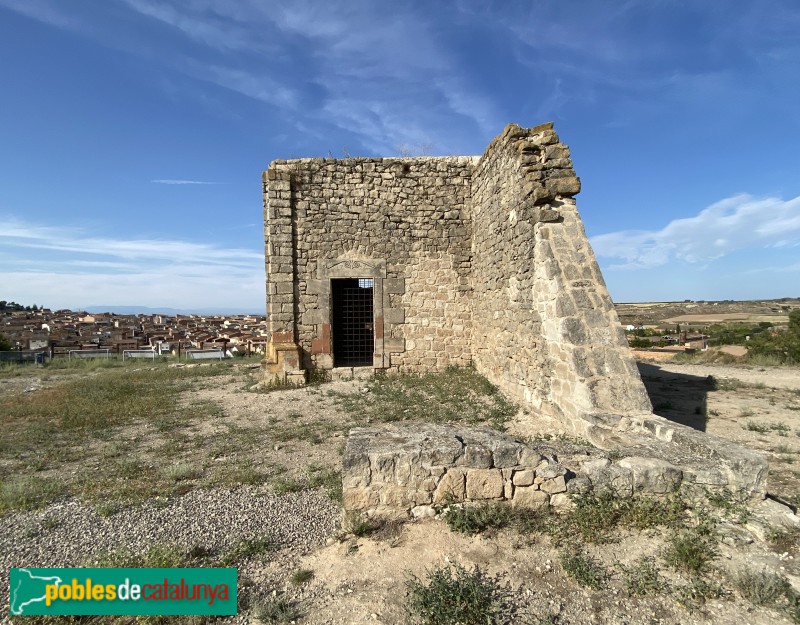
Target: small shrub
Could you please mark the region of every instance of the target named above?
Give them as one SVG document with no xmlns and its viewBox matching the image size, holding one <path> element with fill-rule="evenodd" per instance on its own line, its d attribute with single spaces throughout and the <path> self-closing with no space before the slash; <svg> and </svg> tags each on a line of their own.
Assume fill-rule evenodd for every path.
<svg viewBox="0 0 800 625">
<path fill-rule="evenodd" d="M 292 575 L 291 582 L 294 586 L 299 586 L 304 584 L 310 581 L 314 576 L 313 570 L 307 569 L 299 569 Z"/>
<path fill-rule="evenodd" d="M 225 567 L 231 566 L 243 559 L 263 554 L 277 548 L 271 537 L 262 536 L 240 540 L 231 549 L 224 553 L 220 559 L 221 565 Z"/>
<path fill-rule="evenodd" d="M 764 571 L 757 572 L 747 571 L 741 571 L 732 580 L 737 590 L 748 600 L 756 605 L 786 609 L 794 605 L 798 598 L 796 593 L 789 582 L 784 576 Z"/>
<path fill-rule="evenodd" d="M 792 552 L 800 548 L 800 528 L 794 527 L 783 529 L 774 529 L 767 534 L 767 539 L 772 549 L 780 553 L 788 552 Z"/>
<path fill-rule="evenodd" d="M 514 522 L 514 513 L 508 504 L 489 503 L 487 504 L 457 505 L 450 505 L 444 517 L 451 531 L 470 534 L 477 534 L 492 529 L 506 528 Z"/>
<path fill-rule="evenodd" d="M 661 578 L 654 557 L 643 556 L 634 564 L 628 567 L 621 567 L 623 580 L 626 590 L 630 596 L 642 596 L 659 593 L 663 591 L 665 587 L 665 583 Z"/>
<path fill-rule="evenodd" d="M 424 625 L 502 625 L 515 623 L 515 610 L 512 603 L 512 594 L 509 586 L 501 583 L 498 576 L 491 577 L 476 565 L 471 571 L 457 564 L 452 564 L 429 571 L 424 581 L 411 574 L 406 583 L 409 594 L 407 610 L 415 621 Z"/>
<path fill-rule="evenodd" d="M 705 496 L 709 504 L 734 516 L 736 521 L 742 524 L 746 522 L 750 515 L 750 511 L 745 501 L 736 496 L 726 489 L 718 491 L 706 491 Z"/>
<path fill-rule="evenodd" d="M 313 488 L 324 487 L 327 491 L 330 498 L 335 502 L 342 503 L 342 480 L 340 472 L 330 468 L 311 466 L 308 469 L 309 476 L 308 483 L 309 488 Z"/>
<path fill-rule="evenodd" d="M 692 575 L 688 584 L 676 587 L 674 592 L 679 602 L 688 606 L 700 606 L 710 599 L 720 599 L 728 594 L 723 585 L 702 575 Z"/>
<path fill-rule="evenodd" d="M 717 378 L 713 376 L 708 376 L 709 385 L 711 390 L 726 391 L 731 391 L 736 390 L 744 386 L 744 383 L 737 379 L 721 378 Z"/>
<path fill-rule="evenodd" d="M 281 495 L 299 492 L 305 489 L 306 485 L 301 481 L 290 478 L 280 477 L 272 481 L 272 486 L 275 493 Z"/>
<path fill-rule="evenodd" d="M 748 421 L 744 428 L 749 431 L 760 433 L 768 433 L 770 428 L 766 425 L 757 423 L 752 421 Z"/>
<path fill-rule="evenodd" d="M 711 538 L 696 528 L 692 530 L 685 530 L 672 537 L 664 553 L 664 559 L 668 565 L 677 570 L 693 574 L 697 574 L 705 571 L 710 563 L 718 556 L 718 551 Z"/>
<path fill-rule="evenodd" d="M 368 535 L 377 528 L 377 523 L 357 511 L 350 510 L 346 512 L 342 525 L 343 531 L 358 537 L 363 537 Z"/>
<path fill-rule="evenodd" d="M 611 540 L 613 530 L 620 525 L 640 529 L 661 526 L 677 527 L 683 518 L 685 507 L 681 499 L 676 496 L 665 499 L 659 499 L 644 497 L 620 498 L 607 490 L 596 495 L 588 495 L 575 499 L 576 507 L 569 516 L 569 520 L 585 540 L 594 543 L 603 543 Z"/>
<path fill-rule="evenodd" d="M 58 483 L 35 476 L 18 476 L 0 482 L 0 513 L 17 509 L 31 509 L 41 507 L 61 494 L 62 488 Z"/>
<path fill-rule="evenodd" d="M 293 600 L 286 597 L 282 594 L 276 594 L 276 595 L 259 599 L 255 601 L 253 611 L 255 617 L 262 622 L 272 624 L 286 624 L 295 622 L 302 617 L 302 612 L 298 603 Z"/>
<path fill-rule="evenodd" d="M 104 568 L 174 568 L 187 566 L 190 562 L 188 554 L 171 545 L 157 544 L 151 546 L 148 550 L 142 553 L 135 553 L 125 548 L 121 549 L 97 553 L 92 560 L 84 563 L 84 566 L 88 566 Z"/>
<path fill-rule="evenodd" d="M 589 555 L 581 552 L 576 549 L 563 549 L 559 555 L 561 565 L 567 575 L 574 579 L 580 585 L 595 590 L 600 589 L 609 578 L 609 573 L 602 566 L 602 565 Z"/>
<path fill-rule="evenodd" d="M 165 471 L 165 475 L 169 480 L 174 482 L 195 479 L 202 475 L 202 470 L 185 462 L 179 462 L 169 466 Z"/>
</svg>

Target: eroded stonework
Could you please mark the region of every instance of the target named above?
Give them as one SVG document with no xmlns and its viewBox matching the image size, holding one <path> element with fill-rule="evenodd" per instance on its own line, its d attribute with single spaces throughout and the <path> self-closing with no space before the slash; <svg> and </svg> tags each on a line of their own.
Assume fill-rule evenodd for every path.
<svg viewBox="0 0 800 625">
<path fill-rule="evenodd" d="M 267 314 L 271 340 L 265 375 L 295 381 L 303 379 L 308 369 L 333 369 L 335 321 L 331 306 L 332 281 L 344 278 L 372 279 L 372 350 L 370 367 L 377 370 L 424 371 L 473 363 L 477 370 L 511 396 L 532 406 L 536 411 L 570 421 L 578 415 L 610 412 L 628 416 L 651 414 L 651 407 L 572 198 L 581 190 L 567 147 L 560 142 L 551 123 L 527 129 L 511 124 L 478 157 L 306 159 L 273 162 L 264 175 L 264 196 L 267 284 Z"/>
<path fill-rule="evenodd" d="M 419 372 L 469 364 L 526 408 L 529 418 L 552 417 L 566 430 L 600 447 L 626 453 L 619 463 L 590 459 L 573 474 L 595 485 L 606 481 L 658 493 L 680 487 L 684 490 L 726 489 L 746 498 L 764 498 L 768 465 L 762 456 L 654 415 L 573 199 L 581 188 L 568 152 L 549 123 L 529 129 L 509 124 L 480 157 L 305 159 L 273 162 L 263 176 L 267 286 L 267 320 L 271 337 L 264 365 L 265 381 L 302 383 L 313 369 L 361 377 L 374 371 Z M 551 474 L 554 462 L 522 458 L 522 447 L 503 443 L 513 462 L 495 450 L 487 433 L 485 443 L 452 448 L 453 458 L 440 462 L 422 457 L 446 448 L 438 443 L 453 436 L 433 436 L 435 451 L 415 442 L 408 458 L 391 446 L 380 459 L 369 452 L 369 481 L 363 482 L 357 462 L 360 434 L 348 443 L 344 475 L 346 508 L 408 510 L 434 504 L 441 493 L 452 491 L 462 499 L 510 499 L 520 505 L 565 503 L 571 473 Z M 352 349 L 360 366 L 340 366 L 343 352 Z M 391 445 L 401 444 L 390 432 Z"/>
</svg>

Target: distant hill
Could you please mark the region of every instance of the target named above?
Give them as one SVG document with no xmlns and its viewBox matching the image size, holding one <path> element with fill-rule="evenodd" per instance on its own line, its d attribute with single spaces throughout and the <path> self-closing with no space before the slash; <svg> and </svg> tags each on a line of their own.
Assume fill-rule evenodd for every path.
<svg viewBox="0 0 800 625">
<path fill-rule="evenodd" d="M 207 316 L 212 315 L 265 315 L 265 310 L 258 311 L 219 307 L 212 307 L 189 309 L 178 309 L 165 307 L 161 308 L 148 307 L 144 306 L 132 306 L 90 305 L 74 309 L 96 314 L 107 312 L 124 315 L 149 315 L 160 314 L 169 316 L 194 314 Z"/>
</svg>

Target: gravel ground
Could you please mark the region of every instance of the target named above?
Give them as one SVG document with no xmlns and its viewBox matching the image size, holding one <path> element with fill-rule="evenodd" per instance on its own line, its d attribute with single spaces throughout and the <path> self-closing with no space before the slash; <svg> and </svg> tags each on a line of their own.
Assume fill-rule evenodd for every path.
<svg viewBox="0 0 800 625">
<path fill-rule="evenodd" d="M 277 551 L 268 553 L 264 558 L 279 559 L 284 566 L 323 544 L 336 531 L 341 511 L 322 488 L 278 497 L 260 487 L 242 487 L 234 490 L 218 489 L 192 491 L 181 497 L 130 508 L 109 517 L 98 516 L 94 510 L 73 500 L 56 503 L 40 511 L 14 513 L 0 518 L 0 596 L 8 598 L 8 576 L 10 567 L 58 567 L 91 566 L 97 557 L 123 548 L 126 553 L 141 554 L 155 545 L 172 546 L 185 552 L 197 546 L 216 553 L 224 553 L 242 540 L 268 536 L 276 543 Z M 244 577 L 260 586 L 266 581 L 260 565 L 246 561 L 238 563 L 240 594 L 253 584 L 241 582 Z M 4 600 L 0 613 L 1 622 L 8 623 L 8 606 Z M 246 612 L 230 620 L 235 624 L 249 622 Z"/>
</svg>

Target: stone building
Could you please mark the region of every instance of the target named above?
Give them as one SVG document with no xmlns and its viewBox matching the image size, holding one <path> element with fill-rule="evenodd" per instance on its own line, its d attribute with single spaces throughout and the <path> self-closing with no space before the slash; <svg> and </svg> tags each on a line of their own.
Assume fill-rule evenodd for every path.
<svg viewBox="0 0 800 625">
<path fill-rule="evenodd" d="M 584 425 L 610 414 L 620 416 L 650 415 L 651 407 L 573 200 L 580 189 L 567 146 L 561 143 L 550 122 L 530 129 L 509 124 L 480 157 L 451 157 L 306 159 L 274 161 L 263 175 L 269 352 L 264 364 L 266 377 L 302 382 L 310 369 L 418 371 L 471 364 L 506 393 L 540 413 Z"/>
</svg>

